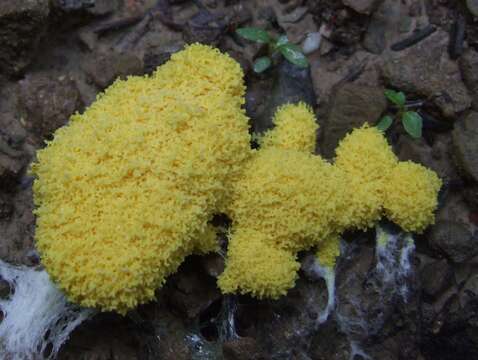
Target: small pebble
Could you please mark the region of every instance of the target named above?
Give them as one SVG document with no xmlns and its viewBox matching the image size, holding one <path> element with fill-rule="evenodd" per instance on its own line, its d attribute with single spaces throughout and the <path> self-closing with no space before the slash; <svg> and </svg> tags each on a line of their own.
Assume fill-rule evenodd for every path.
<svg viewBox="0 0 478 360">
<path fill-rule="evenodd" d="M 7 299 L 10 295 L 12 292 L 12 290 L 10 284 L 5 280 L 1 278 L 0 279 L 0 299 Z"/>
<path fill-rule="evenodd" d="M 473 16 L 477 16 L 478 18 L 478 0 L 467 0 L 466 2 L 469 10 Z"/>
<path fill-rule="evenodd" d="M 299 7 L 297 8 L 296 8 L 290 13 L 279 17 L 279 22 L 282 23 L 295 23 L 302 19 L 308 12 L 308 8 L 306 7 Z"/>
<path fill-rule="evenodd" d="M 302 48 L 303 52 L 307 55 L 312 53 L 319 49 L 320 48 L 321 40 L 321 36 L 320 32 L 311 32 L 313 33 L 308 33 L 304 41 L 303 42 Z"/>
</svg>

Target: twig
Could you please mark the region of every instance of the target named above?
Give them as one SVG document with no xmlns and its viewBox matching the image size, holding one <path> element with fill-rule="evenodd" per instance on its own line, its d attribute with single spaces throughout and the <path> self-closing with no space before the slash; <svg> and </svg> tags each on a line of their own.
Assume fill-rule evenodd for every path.
<svg viewBox="0 0 478 360">
<path fill-rule="evenodd" d="M 411 36 L 392 45 L 391 48 L 394 51 L 400 51 L 410 47 L 425 39 L 436 31 L 435 27 L 431 25 L 428 25 L 428 26 L 422 29 L 415 32 Z"/>
<path fill-rule="evenodd" d="M 144 15 L 139 15 L 141 16 L 136 16 L 119 19 L 102 23 L 95 27 L 93 31 L 96 35 L 101 36 L 108 32 L 113 31 L 119 30 L 130 26 L 135 24 L 142 20 Z"/>
<path fill-rule="evenodd" d="M 458 14 L 452 28 L 450 36 L 449 51 L 450 56 L 452 59 L 456 59 L 461 56 L 464 50 L 464 43 L 466 23 L 466 19 L 462 14 Z"/>
<path fill-rule="evenodd" d="M 134 28 L 134 29 L 121 38 L 116 47 L 117 50 L 121 53 L 135 46 L 140 39 L 146 32 L 149 24 L 153 17 L 151 13 L 147 13 L 143 18 Z"/>
</svg>

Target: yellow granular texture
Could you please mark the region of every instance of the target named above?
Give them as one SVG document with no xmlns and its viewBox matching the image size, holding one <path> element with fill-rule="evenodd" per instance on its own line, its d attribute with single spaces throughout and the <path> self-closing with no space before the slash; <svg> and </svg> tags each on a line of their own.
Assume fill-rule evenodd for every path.
<svg viewBox="0 0 478 360">
<path fill-rule="evenodd" d="M 217 240 L 217 229 L 213 225 L 209 224 L 204 228 L 202 228 L 199 232 L 194 235 L 194 254 L 201 255 L 206 254 L 212 252 L 216 252 L 220 250 L 219 244 Z"/>
<path fill-rule="evenodd" d="M 392 171 L 387 178 L 385 182 L 384 210 L 388 218 L 397 224 L 406 231 L 421 233 L 428 226 L 434 223 L 434 213 L 437 207 L 437 196 L 442 183 L 436 173 L 418 164 L 409 161 L 399 163 Z"/>
<path fill-rule="evenodd" d="M 226 293 L 238 291 L 242 293 L 249 293 L 254 296 L 276 298 L 286 293 L 294 284 L 299 266 L 296 260 L 297 252 L 317 246 L 328 248 L 327 262 L 335 261 L 332 241 L 337 241 L 336 233 L 341 224 L 337 218 L 337 212 L 342 212 L 346 202 L 344 187 L 347 186 L 342 172 L 319 156 L 312 154 L 317 128 L 311 112 L 304 104 L 282 106 L 275 118 L 282 127 L 277 127 L 268 133 L 261 149 L 254 152 L 238 177 L 232 185 L 232 195 L 226 211 L 232 220 L 232 234 L 230 238 L 225 271 L 219 278 L 218 284 L 222 291 Z M 281 118 L 289 113 L 292 118 Z M 294 127 L 294 121 L 298 121 L 298 127 Z M 292 133 L 292 137 L 287 137 L 287 133 Z"/>
<path fill-rule="evenodd" d="M 318 258 L 320 265 L 333 269 L 336 264 L 336 260 L 340 255 L 340 241 L 338 236 L 332 236 L 327 239 L 321 243 L 316 253 L 316 257 Z"/>
<path fill-rule="evenodd" d="M 298 151 L 276 148 L 266 148 L 256 152 L 233 187 L 232 200 L 229 207 L 229 212 L 235 228 L 249 229 L 264 233 L 263 240 L 271 247 L 284 249 L 295 252 L 312 247 L 336 232 L 336 209 L 342 207 L 345 201 L 343 188 L 345 184 L 344 179 L 337 177 L 333 166 L 318 156 Z"/>
<path fill-rule="evenodd" d="M 360 178 L 364 182 L 369 182 L 383 179 L 390 171 L 397 164 L 398 160 L 391 147 L 388 143 L 382 132 L 375 127 L 364 126 L 354 130 L 341 140 L 336 150 L 335 165 L 348 173 Z"/>
<path fill-rule="evenodd" d="M 259 298 L 270 298 L 275 299 L 286 294 L 287 290 L 293 287 L 295 282 L 300 265 L 296 258 L 295 254 L 269 245 L 262 232 L 257 232 L 251 229 L 246 228 L 242 228 L 233 234 L 230 240 L 228 248 L 228 254 L 225 271 L 219 276 L 218 284 L 223 293 L 230 293 L 239 292 L 243 294 L 249 293 L 253 296 Z"/>
<path fill-rule="evenodd" d="M 207 223 L 227 194 L 226 181 L 241 169 L 250 152 L 247 119 L 240 107 L 244 90 L 240 66 L 228 56 L 204 45 L 192 45 L 176 55 L 152 77 L 131 77 L 124 81 L 117 81 L 82 114 L 73 116 L 69 125 L 58 130 L 46 148 L 38 152 L 37 162 L 32 166 L 32 173 L 37 177 L 34 187 L 37 220 L 36 241 L 44 265 L 52 278 L 73 302 L 86 306 L 123 313 L 141 303 L 151 300 L 155 291 L 190 253 L 215 250 L 213 232 Z"/>
<path fill-rule="evenodd" d="M 219 277 L 218 284 L 222 291 L 248 293 L 260 298 L 278 298 L 294 285 L 299 267 L 297 252 L 316 247 L 321 265 L 332 268 L 339 253 L 339 234 L 349 228 L 364 229 L 373 225 L 384 213 L 407 231 L 421 231 L 431 223 L 441 182 L 433 172 L 413 163 L 399 163 L 381 132 L 368 126 L 352 131 L 338 146 L 334 165 L 314 154 L 317 126 L 311 109 L 303 103 L 280 107 L 274 118 L 275 128 L 263 136 L 260 150 L 251 150 L 247 119 L 242 108 L 245 90 L 240 66 L 228 56 L 207 46 L 195 44 L 176 54 L 150 77 L 131 77 L 124 81 L 116 81 L 81 115 L 73 116 L 69 125 L 59 129 L 47 147 L 39 152 L 31 171 L 37 177 L 34 188 L 37 219 L 36 242 L 44 264 L 51 277 L 72 301 L 84 306 L 123 313 L 153 298 L 155 291 L 188 255 L 218 250 L 215 229 L 208 223 L 214 214 L 224 209 L 233 221 L 224 274 Z"/>
<path fill-rule="evenodd" d="M 313 111 L 309 106 L 302 102 L 294 105 L 287 104 L 280 107 L 276 112 L 273 119 L 274 128 L 265 133 L 261 140 L 260 144 L 262 149 L 273 147 L 287 149 L 291 149 L 311 153 L 315 152 L 316 142 L 316 133 L 318 128 Z"/>
<path fill-rule="evenodd" d="M 354 130 L 342 140 L 336 150 L 335 166 L 343 172 L 348 184 L 346 188 L 348 201 L 345 213 L 340 216 L 344 221 L 344 227 L 351 228 L 365 229 L 372 226 L 381 216 L 384 180 L 397 164 L 398 160 L 382 133 L 377 128 L 366 125 L 361 128 Z"/>
<path fill-rule="evenodd" d="M 182 91 L 185 94 L 195 97 L 201 97 L 206 94 L 214 92 L 222 94 L 237 101 L 238 106 L 244 104 L 245 85 L 243 79 L 243 73 L 240 65 L 226 54 L 222 54 L 219 50 L 205 45 L 195 44 L 188 47 L 184 50 L 173 54 L 168 62 L 158 68 L 153 75 L 152 80 L 155 86 L 164 89 L 174 89 Z M 191 86 L 192 83 L 196 83 L 201 86 Z"/>
</svg>

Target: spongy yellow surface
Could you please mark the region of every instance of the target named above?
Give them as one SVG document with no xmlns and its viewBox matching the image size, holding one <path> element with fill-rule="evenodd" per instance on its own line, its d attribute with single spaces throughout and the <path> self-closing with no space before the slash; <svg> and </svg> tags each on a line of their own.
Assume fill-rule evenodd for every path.
<svg viewBox="0 0 478 360">
<path fill-rule="evenodd" d="M 418 164 L 409 161 L 399 163 L 391 172 L 385 182 L 384 201 L 384 207 L 387 217 L 406 231 L 421 233 L 428 226 L 434 223 L 434 213 L 437 207 L 437 195 L 442 183 L 436 173 Z"/>
<path fill-rule="evenodd" d="M 336 264 L 336 260 L 340 255 L 340 241 L 339 237 L 335 236 L 331 236 L 320 244 L 316 253 L 316 257 L 318 258 L 320 265 L 327 267 L 334 270 Z"/>
<path fill-rule="evenodd" d="M 255 151 L 232 186 L 232 195 L 227 210 L 232 220 L 232 235 L 229 242 L 225 272 L 219 277 L 218 286 L 226 293 L 238 291 L 242 293 L 249 293 L 254 296 L 276 298 L 284 294 L 294 284 L 299 266 L 296 260 L 298 252 L 318 245 L 328 249 L 326 258 L 328 263 L 335 262 L 334 247 L 338 246 L 336 233 L 341 225 L 336 215 L 345 207 L 345 179 L 342 172 L 319 156 L 313 155 L 317 127 L 311 110 L 303 104 L 282 106 L 275 116 L 276 127 L 264 136 L 260 150 Z M 331 244 L 328 240 L 337 244 Z"/>
<path fill-rule="evenodd" d="M 361 128 L 353 130 L 339 144 L 336 150 L 335 166 L 344 172 L 348 185 L 346 189 L 348 200 L 346 211 L 341 217 L 345 222 L 343 227 L 363 229 L 373 226 L 376 221 L 380 220 L 383 200 L 383 190 L 384 180 L 397 164 L 398 160 L 382 133 L 377 128 L 366 125 Z"/>
<path fill-rule="evenodd" d="M 338 235 L 345 230 L 370 227 L 384 214 L 408 231 L 421 231 L 433 221 L 436 199 L 441 183 L 435 173 L 413 163 L 399 163 L 381 132 L 368 126 L 355 130 L 339 143 L 334 165 L 314 154 L 317 126 L 311 109 L 303 104 L 282 106 L 274 117 L 275 128 L 263 136 L 260 150 L 251 150 L 247 119 L 241 107 L 244 102 L 244 88 L 240 66 L 229 57 L 210 47 L 195 44 L 176 54 L 150 77 L 131 77 L 125 81 L 117 81 L 82 114 L 73 116 L 69 125 L 57 131 L 53 140 L 39 154 L 31 169 L 37 178 L 34 185 L 37 220 L 36 243 L 47 271 L 71 301 L 86 306 L 123 313 L 139 304 L 152 299 L 155 291 L 189 254 L 218 250 L 214 228 L 208 222 L 214 213 L 224 209 L 233 220 L 225 270 L 217 282 L 224 293 L 249 293 L 257 297 L 278 298 L 294 285 L 298 269 L 297 252 L 316 247 L 321 265 L 333 267 L 339 251 Z"/>
<path fill-rule="evenodd" d="M 275 299 L 286 294 L 287 290 L 293 287 L 297 276 L 297 272 L 300 266 L 294 253 L 270 245 L 266 239 L 264 239 L 265 233 L 246 228 L 241 228 L 231 236 L 228 248 L 228 256 L 225 270 L 218 280 L 218 284 L 223 293 L 230 293 L 239 292 L 243 294 L 248 293 L 257 298 L 270 298 Z"/>
<path fill-rule="evenodd" d="M 115 310 L 121 313 L 153 298 L 155 289 L 163 283 L 166 276 L 175 270 L 187 255 L 194 251 L 214 249 L 211 230 L 206 223 L 226 194 L 226 179 L 241 168 L 243 160 L 249 156 L 249 140 L 247 119 L 240 107 L 244 90 L 240 66 L 230 58 L 207 46 L 193 45 L 177 54 L 151 77 L 131 77 L 125 81 L 117 81 L 82 114 L 73 116 L 69 125 L 58 130 L 46 148 L 38 152 L 37 162 L 31 168 L 37 179 L 34 185 L 37 221 L 36 242 L 46 269 L 72 302 L 105 310 Z"/>
<path fill-rule="evenodd" d="M 277 148 L 267 148 L 256 152 L 233 187 L 233 195 L 229 211 L 235 227 L 243 229 L 247 228 L 264 233 L 263 240 L 267 242 L 270 247 L 277 247 L 291 251 L 304 250 L 318 244 L 320 240 L 328 237 L 336 231 L 336 209 L 342 206 L 345 200 L 343 191 L 336 191 L 344 188 L 345 183 L 343 178 L 336 176 L 333 166 L 318 156 L 303 152 Z"/>
<path fill-rule="evenodd" d="M 274 116 L 273 120 L 274 128 L 266 132 L 262 138 L 260 144 L 262 149 L 271 147 L 296 150 L 311 153 L 315 152 L 316 142 L 316 132 L 318 128 L 313 111 L 309 106 L 302 102 L 294 105 L 288 104 L 279 107 Z"/>
<path fill-rule="evenodd" d="M 436 174 L 417 165 L 399 163 L 382 133 L 377 129 L 366 126 L 354 130 L 341 141 L 336 152 L 337 156 L 333 165 L 312 154 L 316 128 L 310 120 L 312 115 L 309 109 L 302 105 L 288 105 L 279 109 L 275 117 L 275 127 L 263 137 L 260 149 L 255 151 L 232 187 L 232 197 L 227 209 L 233 221 L 225 272 L 220 276 L 218 284 L 224 293 L 234 292 L 249 293 L 257 297 L 277 297 L 284 294 L 293 284 L 296 277 L 297 267 L 294 262 L 298 252 L 316 247 L 320 264 L 333 269 L 339 253 L 339 234 L 348 229 L 364 229 L 375 225 L 384 213 L 400 225 L 406 230 L 419 230 L 430 223 L 436 204 L 437 193 L 440 183 Z M 405 181 L 410 176 L 410 185 Z"/>
</svg>

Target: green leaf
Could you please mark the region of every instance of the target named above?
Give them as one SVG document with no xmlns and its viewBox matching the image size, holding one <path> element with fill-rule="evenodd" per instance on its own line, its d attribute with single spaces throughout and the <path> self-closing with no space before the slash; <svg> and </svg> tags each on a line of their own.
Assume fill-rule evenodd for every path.
<svg viewBox="0 0 478 360">
<path fill-rule="evenodd" d="M 306 57 L 298 46 L 290 43 L 286 43 L 288 44 L 283 45 L 278 48 L 279 50 L 286 59 L 290 62 L 300 67 L 308 67 L 309 63 Z"/>
<path fill-rule="evenodd" d="M 276 42 L 276 47 L 279 47 L 284 45 L 288 43 L 289 41 L 287 35 L 283 35 L 279 36 L 279 37 Z"/>
<path fill-rule="evenodd" d="M 400 107 L 402 107 L 405 105 L 406 99 L 405 94 L 402 92 L 398 92 L 393 90 L 387 89 L 384 93 L 387 98 L 394 104 Z"/>
<path fill-rule="evenodd" d="M 269 57 L 265 56 L 256 59 L 253 65 L 253 68 L 254 72 L 259 73 L 261 73 L 267 69 L 271 66 L 271 60 Z"/>
<path fill-rule="evenodd" d="M 418 113 L 411 111 L 403 113 L 402 121 L 404 128 L 408 134 L 415 138 L 420 138 L 422 135 L 422 119 L 421 117 Z"/>
<path fill-rule="evenodd" d="M 387 115 L 383 117 L 382 118 L 376 126 L 377 128 L 383 132 L 384 132 L 392 125 L 393 121 L 392 117 L 388 115 Z"/>
<path fill-rule="evenodd" d="M 236 30 L 236 33 L 240 36 L 248 40 L 260 43 L 268 43 L 272 40 L 271 39 L 268 33 L 262 29 L 250 27 L 246 27 L 244 28 L 240 28 Z"/>
</svg>

